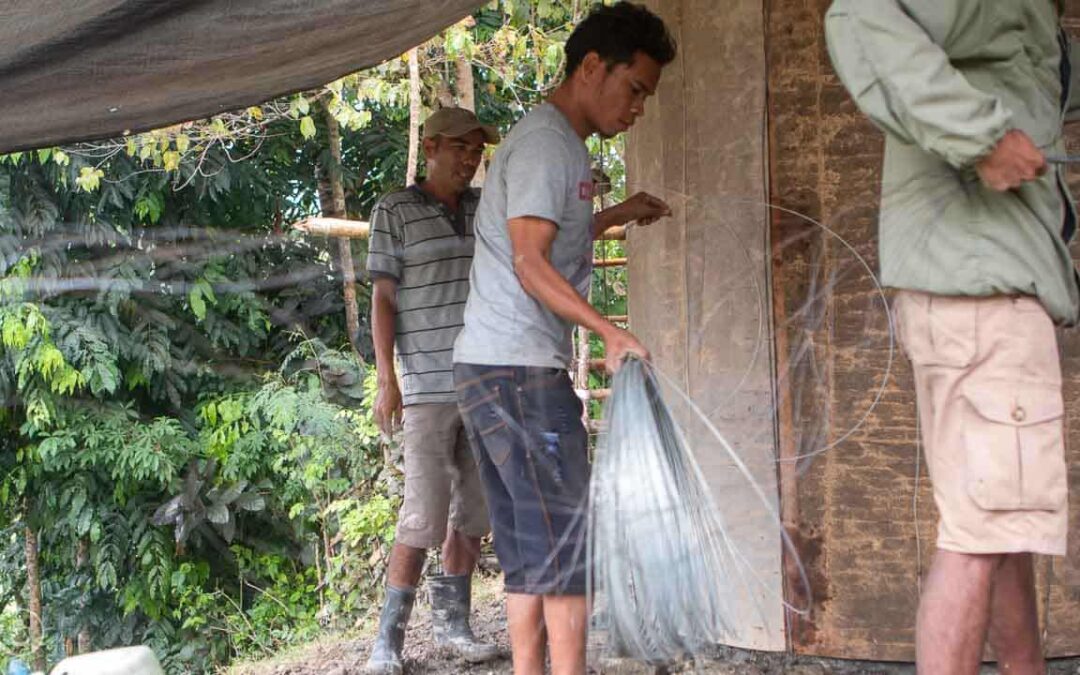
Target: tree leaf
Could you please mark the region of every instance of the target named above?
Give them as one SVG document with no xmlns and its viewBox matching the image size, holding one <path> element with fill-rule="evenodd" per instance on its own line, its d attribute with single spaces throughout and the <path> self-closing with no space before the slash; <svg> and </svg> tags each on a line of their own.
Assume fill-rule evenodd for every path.
<svg viewBox="0 0 1080 675">
<path fill-rule="evenodd" d="M 164 503 L 156 509 L 151 518 L 151 522 L 157 526 L 161 526 L 170 525 L 176 522 L 183 509 L 183 505 L 184 495 L 178 495 Z"/>
<path fill-rule="evenodd" d="M 98 189 L 100 185 L 100 179 L 104 176 L 104 172 L 100 169 L 92 167 L 81 167 L 80 174 L 76 179 L 76 184 L 81 191 L 88 192 L 92 192 Z"/>
<path fill-rule="evenodd" d="M 221 526 L 220 531 L 227 542 L 231 543 L 235 536 L 236 530 L 235 519 L 230 519 Z"/>
<path fill-rule="evenodd" d="M 263 496 L 254 492 L 248 492 L 238 497 L 235 502 L 235 505 L 243 510 L 255 512 L 264 510 L 267 505 Z"/>
<path fill-rule="evenodd" d="M 220 504 L 227 505 L 233 503 L 241 495 L 249 482 L 245 480 L 241 480 L 224 489 L 214 501 Z"/>
<path fill-rule="evenodd" d="M 174 171 L 178 169 L 180 165 L 180 157 L 181 159 L 180 151 L 169 150 L 164 152 L 162 156 L 164 171 L 169 172 Z"/>
<path fill-rule="evenodd" d="M 300 132 L 304 139 L 312 139 L 316 134 L 316 129 L 314 121 L 311 117 L 306 115 L 300 119 Z"/>
<path fill-rule="evenodd" d="M 206 509 L 206 518 L 212 523 L 220 525 L 227 523 L 230 519 L 230 513 L 228 509 L 224 504 L 212 502 Z"/>
</svg>

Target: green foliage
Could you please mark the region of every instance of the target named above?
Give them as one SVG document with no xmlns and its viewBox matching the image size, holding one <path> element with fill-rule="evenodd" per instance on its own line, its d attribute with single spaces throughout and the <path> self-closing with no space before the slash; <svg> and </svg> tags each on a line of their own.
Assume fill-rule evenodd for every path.
<svg viewBox="0 0 1080 675">
<path fill-rule="evenodd" d="M 99 648 L 149 640 L 172 672 L 203 672 L 235 655 L 309 635 L 326 593 L 312 593 L 313 557 L 339 556 L 341 546 L 326 553 L 321 541 L 336 534 L 337 518 L 318 509 L 289 518 L 292 505 L 327 499 L 328 489 L 314 481 L 303 458 L 318 455 L 324 474 L 345 471 L 330 488 L 373 489 L 350 478 L 368 474 L 350 464 L 371 459 L 360 447 L 373 439 L 348 385 L 326 382 L 299 357 L 288 374 L 277 370 L 301 343 L 315 365 L 322 359 L 339 380 L 363 381 L 363 368 L 355 358 L 321 346 L 325 343 L 348 344 L 342 329 L 340 292 L 323 248 L 274 234 L 283 195 L 301 174 L 315 195 L 314 172 L 297 168 L 278 174 L 231 162 L 212 149 L 204 158 L 221 168 L 214 176 L 197 175 L 180 191 L 123 153 L 88 171 L 85 155 L 52 150 L 6 158 L 0 168 L 0 391 L 7 405 L 0 409 L 0 528 L 16 541 L 25 526 L 39 532 L 45 630 L 53 657 L 65 639 L 88 625 Z M 13 555 L 0 558 L 1 640 L 14 651 L 25 648 L 23 551 L 16 546 Z M 196 492 L 201 512 L 178 539 L 176 527 L 154 526 L 150 516 L 181 494 L 194 470 L 203 479 Z M 292 570 L 287 577 L 263 578 L 266 569 L 237 558 L 236 547 L 285 560 Z M 306 284 L 274 284 L 266 270 L 310 268 Z M 295 615 L 273 615 L 269 598 L 281 596 L 297 608 Z M 254 627 L 247 642 L 229 637 L 248 624 Z M 203 631 L 200 617 L 215 617 L 217 630 Z M 290 141 L 299 147 L 306 143 L 297 128 Z M 249 585 L 268 590 L 259 601 Z"/>
<path fill-rule="evenodd" d="M 0 156 L 0 428 L 0 651 L 26 654 L 24 531 L 32 527 L 39 535 L 45 633 L 51 659 L 60 656 L 64 639 L 89 626 L 95 648 L 146 642 L 153 647 L 169 673 L 208 673 L 231 658 L 271 653 L 328 626 L 348 626 L 370 611 L 393 536 L 399 497 L 369 410 L 374 372 L 351 349 L 345 333 L 336 247 L 288 233 L 287 224 L 319 212 L 320 178 L 328 163 L 326 113 L 341 125 L 341 173 L 349 215 L 363 219 L 379 196 L 402 183 L 407 159 L 408 70 L 399 58 L 328 85 L 236 112 L 123 138 Z M 423 95 L 430 108 L 455 81 L 457 60 L 472 62 L 480 117 L 506 129 L 560 80 L 561 44 L 586 4 L 561 0 L 495 2 L 420 47 Z M 593 288 L 608 313 L 625 313 L 625 280 L 618 276 Z M 623 187 L 618 142 L 592 147 L 619 190 Z M 360 315 L 367 316 L 368 289 L 359 285 Z M 608 244 L 607 255 L 622 255 L 618 244 Z M 362 244 L 353 256 L 362 265 Z"/>
</svg>

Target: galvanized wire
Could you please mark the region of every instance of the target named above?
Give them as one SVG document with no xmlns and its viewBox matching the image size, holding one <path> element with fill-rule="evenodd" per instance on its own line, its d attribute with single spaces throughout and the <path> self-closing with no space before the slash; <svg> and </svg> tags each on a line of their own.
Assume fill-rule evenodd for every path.
<svg viewBox="0 0 1080 675">
<path fill-rule="evenodd" d="M 765 613 L 757 589 L 766 585 L 726 532 L 724 519 L 685 438 L 663 398 L 657 373 L 645 362 L 633 358 L 624 364 L 614 379 L 613 394 L 607 409 L 607 431 L 601 438 L 593 471 L 590 494 L 590 591 L 594 597 L 595 623 L 606 631 L 608 648 L 613 654 L 653 662 L 668 662 L 707 652 L 735 632 L 736 622 L 757 622 Z M 748 608 L 736 599 L 751 598 L 751 610 L 757 610 L 759 617 L 736 615 Z M 781 538 L 779 518 L 758 489 Z M 744 476 L 754 482 L 743 465 Z"/>
</svg>

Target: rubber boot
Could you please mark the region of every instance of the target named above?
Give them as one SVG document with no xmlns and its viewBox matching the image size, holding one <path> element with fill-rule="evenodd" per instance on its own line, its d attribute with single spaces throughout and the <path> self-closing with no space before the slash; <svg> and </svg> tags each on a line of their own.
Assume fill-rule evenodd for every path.
<svg viewBox="0 0 1080 675">
<path fill-rule="evenodd" d="M 369 675 L 399 675 L 403 672 L 402 653 L 406 626 L 410 617 L 415 598 L 415 589 L 404 589 L 387 586 L 385 602 L 380 618 L 378 634 L 364 672 Z"/>
<path fill-rule="evenodd" d="M 435 641 L 437 645 L 449 647 L 465 660 L 471 663 L 490 661 L 498 656 L 498 649 L 494 644 L 478 641 L 472 631 L 469 621 L 471 609 L 471 576 L 455 576 L 447 575 L 429 577 L 427 581 Z"/>
</svg>

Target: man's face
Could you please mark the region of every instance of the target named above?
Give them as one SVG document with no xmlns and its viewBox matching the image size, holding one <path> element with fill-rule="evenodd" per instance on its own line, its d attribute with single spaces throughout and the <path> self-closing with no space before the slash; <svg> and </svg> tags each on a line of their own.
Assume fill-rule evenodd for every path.
<svg viewBox="0 0 1080 675">
<path fill-rule="evenodd" d="M 662 68 L 654 59 L 642 52 L 637 52 L 631 64 L 617 64 L 610 68 L 594 53 L 590 53 L 582 65 L 590 68 L 584 75 L 594 81 L 589 90 L 593 92 L 589 108 L 591 122 L 601 136 L 610 137 L 629 129 L 643 113 L 646 99 L 654 94 L 660 78 Z"/>
<path fill-rule="evenodd" d="M 452 137 L 440 136 L 424 140 L 424 148 L 427 161 L 428 179 L 453 187 L 455 191 L 461 192 L 468 188 L 482 160 L 485 141 L 484 133 L 480 130 L 476 129 L 461 137 Z"/>
</svg>

